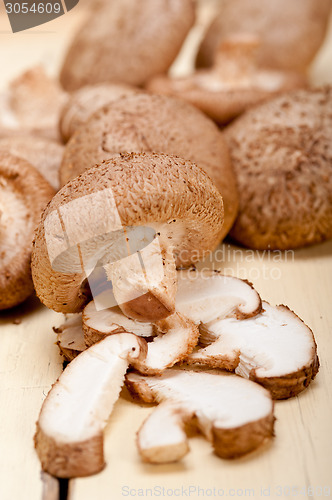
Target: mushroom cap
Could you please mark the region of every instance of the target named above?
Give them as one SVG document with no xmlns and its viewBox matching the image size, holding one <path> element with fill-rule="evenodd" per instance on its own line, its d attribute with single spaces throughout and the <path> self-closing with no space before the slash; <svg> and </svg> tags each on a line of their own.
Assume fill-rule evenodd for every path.
<svg viewBox="0 0 332 500">
<path fill-rule="evenodd" d="M 295 248 L 318 243 L 332 237 L 332 146 L 331 142 L 332 124 L 332 86 L 319 89 L 301 90 L 282 96 L 249 111 L 225 129 L 225 137 L 230 147 L 232 160 L 238 183 L 240 198 L 240 212 L 231 233 L 232 237 L 242 244 L 252 248 L 265 249 L 280 249 Z"/>
<path fill-rule="evenodd" d="M 258 55 L 258 61 L 261 66 L 300 71 L 304 71 L 312 61 L 323 41 L 326 33 L 331 5 L 330 0 L 222 0 L 220 12 L 210 26 L 203 40 L 198 53 L 196 62 L 198 67 L 205 67 L 213 64 L 217 48 L 224 37 L 233 33 L 244 32 L 251 32 L 260 36 L 262 43 Z"/>
<path fill-rule="evenodd" d="M 107 82 L 124 83 L 135 85 L 141 85 L 155 74 L 166 72 L 171 65 L 179 51 L 186 36 L 194 22 L 195 14 L 193 0 L 142 0 L 138 2 L 134 0 L 122 0 L 120 1 L 104 2 L 96 12 L 92 13 L 85 25 L 81 28 L 74 39 L 65 59 L 61 74 L 61 82 L 66 90 L 74 90 L 87 84 Z"/>
<path fill-rule="evenodd" d="M 6 137 L 14 135 L 29 134 L 40 136 L 59 141 L 60 140 L 58 126 L 59 115 L 66 97 L 58 82 L 47 76 L 42 66 L 38 66 L 28 70 L 11 82 L 6 93 L 0 97 L 0 137 Z"/>
<path fill-rule="evenodd" d="M 66 147 L 60 171 L 60 180 L 63 185 L 92 166 L 107 159 L 113 154 L 136 151 L 159 152 L 176 155 L 194 162 L 210 176 L 223 196 L 225 213 L 222 237 L 226 235 L 235 220 L 238 208 L 238 200 L 236 182 L 226 145 L 221 133 L 215 124 L 194 107 L 178 99 L 156 95 L 140 94 L 126 97 L 101 109 L 71 138 Z"/>
<path fill-rule="evenodd" d="M 81 88 L 72 94 L 62 110 L 60 118 L 60 131 L 63 139 L 66 143 L 81 125 L 85 124 L 92 115 L 101 108 L 110 103 L 117 100 L 121 97 L 141 92 L 141 90 L 130 85 L 109 83 L 90 85 Z"/>
<path fill-rule="evenodd" d="M 25 300 L 33 291 L 30 265 L 32 242 L 35 228 L 39 222 L 42 211 L 55 192 L 37 170 L 25 160 L 0 151 L 0 265 L 0 311 L 17 305 Z"/>
<path fill-rule="evenodd" d="M 175 461 L 181 458 L 188 450 L 184 433 L 180 432 L 184 423 L 192 423 L 208 439 L 212 442 L 217 455 L 224 458 L 234 458 L 252 451 L 273 436 L 273 404 L 269 392 L 250 381 L 218 371 L 209 372 L 180 370 L 172 368 L 168 370 L 158 377 L 147 377 L 130 372 L 126 377 L 126 385 L 132 393 L 140 397 L 143 401 L 160 403 L 156 410 L 159 419 L 153 417 L 153 412 L 144 423 L 138 433 L 138 448 L 143 459 L 155 463 Z M 165 433 L 164 424 L 166 418 L 167 424 Z"/>
<path fill-rule="evenodd" d="M 0 150 L 22 158 L 26 160 L 35 167 L 55 190 L 59 190 L 59 168 L 61 163 L 64 150 L 63 146 L 56 142 L 45 138 L 26 135 L 0 138 Z"/>
<path fill-rule="evenodd" d="M 206 70 L 199 70 L 188 76 L 177 78 L 171 78 L 166 75 L 162 75 L 152 78 L 146 86 L 147 90 L 158 94 L 171 95 L 181 98 L 194 105 L 218 123 L 225 124 L 251 107 L 276 95 L 283 92 L 306 86 L 306 79 L 301 74 L 290 71 L 284 71 L 256 67 L 254 54 L 258 45 L 258 38 L 250 34 L 238 34 L 226 37 L 218 50 L 218 56 L 213 67 Z"/>
<path fill-rule="evenodd" d="M 214 249 L 220 240 L 223 221 L 223 210 L 222 197 L 208 176 L 197 166 L 191 162 L 172 156 L 153 153 L 133 153 L 120 155 L 92 168 L 67 184 L 55 196 L 45 211 L 36 233 L 32 262 L 33 279 L 37 293 L 42 302 L 50 308 L 62 312 L 80 312 L 90 298 L 86 288 L 85 273 L 70 262 L 70 273 L 67 266 L 64 273 L 52 269 L 48 251 L 53 249 L 47 243 L 45 235 L 45 222 L 49 233 L 64 238 L 62 227 L 56 225 L 59 221 L 58 212 L 65 219 L 74 241 L 81 242 L 96 234 L 105 234 L 107 230 L 110 214 L 109 204 L 99 203 L 99 197 L 95 194 L 109 190 L 112 194 L 122 227 L 148 226 L 160 233 L 166 244 L 174 249 L 178 265 L 187 265 L 202 258 L 206 252 Z M 71 249 L 65 244 L 62 248 L 64 259 L 69 259 Z M 75 211 L 77 204 L 80 208 Z"/>
</svg>

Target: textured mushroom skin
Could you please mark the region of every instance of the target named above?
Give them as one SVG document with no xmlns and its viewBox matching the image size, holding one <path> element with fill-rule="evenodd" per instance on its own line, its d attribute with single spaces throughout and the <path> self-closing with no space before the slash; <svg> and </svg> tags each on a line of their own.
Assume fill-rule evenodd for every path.
<svg viewBox="0 0 332 500">
<path fill-rule="evenodd" d="M 59 127 L 63 139 L 66 143 L 80 126 L 84 125 L 93 114 L 99 109 L 112 102 L 117 100 L 121 97 L 137 93 L 142 91 L 135 87 L 122 84 L 98 84 L 96 85 L 90 85 L 83 87 L 71 95 L 68 101 L 63 108 L 61 113 Z"/>
<path fill-rule="evenodd" d="M 330 139 L 332 128 L 332 86 L 321 89 L 303 90 L 294 92 L 280 97 L 250 111 L 238 119 L 225 130 L 225 137 L 230 147 L 232 160 L 238 183 L 240 198 L 240 212 L 230 234 L 234 239 L 246 246 L 259 249 L 283 249 L 296 248 L 319 243 L 332 237 L 332 148 Z"/>
<path fill-rule="evenodd" d="M 17 305 L 24 301 L 33 291 L 33 286 L 30 267 L 31 251 L 34 230 L 40 219 L 41 214 L 46 205 L 54 194 L 54 190 L 34 167 L 25 160 L 0 151 L 0 178 L 1 188 L 6 189 L 7 186 L 15 191 L 22 201 L 26 209 L 25 219 L 26 223 L 23 246 L 15 250 L 15 254 L 11 257 L 9 262 L 5 263 L 5 267 L 0 269 L 0 310 L 8 309 Z M 0 243 L 1 241 L 1 216 L 0 218 Z M 13 228 L 15 230 L 15 221 L 12 222 Z"/>
<path fill-rule="evenodd" d="M 116 102 L 106 106 L 97 112 L 88 120 L 87 124 L 79 129 L 67 144 L 60 170 L 60 180 L 63 185 L 94 165 L 110 158 L 112 155 L 130 151 L 141 152 L 160 152 L 174 155 L 193 161 L 209 175 L 223 196 L 225 214 L 222 238 L 228 233 L 235 219 L 238 209 L 238 196 L 236 182 L 227 147 L 221 133 L 215 124 L 194 107 L 178 99 L 162 96 L 142 94 L 123 98 Z"/>
<path fill-rule="evenodd" d="M 266 417 L 259 420 L 236 429 L 221 429 L 213 427 L 212 431 L 213 435 L 213 446 L 216 454 L 220 457 L 230 459 L 237 458 L 251 452 L 263 444 L 270 438 L 274 436 L 273 430 L 275 418 L 272 413 Z"/>
<path fill-rule="evenodd" d="M 39 137 L 24 135 L 20 136 L 8 137 L 0 139 L 0 150 L 2 150 L 24 159 L 33 165 L 43 176 L 55 190 L 59 190 L 59 170 L 64 150 L 64 147 L 57 142 Z"/>
<path fill-rule="evenodd" d="M 196 63 L 198 67 L 212 66 L 214 59 L 214 54 L 222 38 L 232 33 L 246 32 L 250 31 L 261 36 L 263 42 L 259 52 L 259 62 L 262 66 L 303 71 L 308 67 L 323 41 L 326 33 L 331 5 L 329 0 L 244 0 L 222 0 L 220 12 L 209 28 L 199 50 Z"/>
<path fill-rule="evenodd" d="M 147 79 L 155 74 L 166 72 L 177 55 L 186 36 L 194 22 L 194 6 L 192 0 L 132 0 L 122 0 L 115 2 L 103 2 L 95 13 L 92 13 L 85 25 L 81 27 L 72 44 L 65 59 L 61 74 L 61 82 L 66 89 L 71 91 L 88 84 L 111 81 L 118 83 L 127 83 L 133 85 L 142 85 Z"/>
<path fill-rule="evenodd" d="M 45 211 L 36 233 L 32 261 L 32 270 L 35 288 L 40 300 L 47 306 L 59 312 L 69 313 L 80 312 L 90 299 L 83 282 L 85 278 L 83 273 L 71 274 L 56 272 L 51 267 L 45 238 L 44 221 L 50 213 L 71 201 L 111 187 L 122 224 L 128 226 L 163 224 L 169 232 L 172 228 L 174 238 L 170 240 L 178 254 L 177 265 L 190 265 L 191 261 L 201 259 L 206 252 L 215 248 L 219 242 L 223 223 L 223 206 L 221 196 L 207 175 L 193 163 L 172 156 L 142 153 L 140 154 L 123 154 L 89 170 L 69 183 L 58 192 Z M 183 224 L 186 229 L 179 238 L 174 234 L 178 223 L 181 230 Z M 91 220 L 92 228 L 95 221 Z"/>
<path fill-rule="evenodd" d="M 54 476 L 62 478 L 79 477 L 89 476 L 100 472 L 105 466 L 103 447 L 103 433 L 84 442 L 69 444 L 63 443 L 60 445 L 50 436 L 42 432 L 37 422 L 37 428 L 34 440 L 36 448 L 41 461 L 42 469 L 47 471 Z"/>
</svg>

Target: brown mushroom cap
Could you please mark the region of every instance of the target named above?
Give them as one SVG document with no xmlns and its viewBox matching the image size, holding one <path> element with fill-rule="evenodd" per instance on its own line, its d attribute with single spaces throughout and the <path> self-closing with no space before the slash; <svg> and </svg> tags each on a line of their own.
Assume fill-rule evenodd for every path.
<svg viewBox="0 0 332 500">
<path fill-rule="evenodd" d="M 321 89 L 301 90 L 280 97 L 248 112 L 225 129 L 225 136 L 230 147 L 233 164 L 237 177 L 240 196 L 240 212 L 231 233 L 237 241 L 251 248 L 266 249 L 288 249 L 318 243 L 332 237 L 332 145 L 331 141 L 332 127 L 332 86 Z"/>
<path fill-rule="evenodd" d="M 224 227 L 221 237 L 226 235 L 234 222 L 238 208 L 238 198 L 235 178 L 230 161 L 227 149 L 221 133 L 213 122 L 192 106 L 180 100 L 163 96 L 140 94 L 124 98 L 103 108 L 99 111 L 71 138 L 66 147 L 60 171 L 60 180 L 63 185 L 92 166 L 109 158 L 116 153 L 137 151 L 160 152 L 176 155 L 194 162 L 210 176 L 223 196 L 225 215 Z"/>
<path fill-rule="evenodd" d="M 263 42 L 259 50 L 258 61 L 261 66 L 300 71 L 304 71 L 312 61 L 323 41 L 327 29 L 331 4 L 330 0 L 222 0 L 220 12 L 210 26 L 198 52 L 197 61 L 197 67 L 211 66 L 214 61 L 216 51 L 223 38 L 233 33 L 244 32 L 251 32 L 260 36 Z"/>
<path fill-rule="evenodd" d="M 141 85 L 155 74 L 166 72 L 171 65 L 179 51 L 187 34 L 194 22 L 194 5 L 192 0 L 140 0 L 123 0 L 112 2 L 104 2 L 96 12 L 92 13 L 85 25 L 79 30 L 67 54 L 61 73 L 61 82 L 66 90 L 74 90 L 88 84 L 111 81 L 117 83 L 127 83 L 133 85 Z"/>
<path fill-rule="evenodd" d="M 0 310 L 10 308 L 24 301 L 33 291 L 30 266 L 31 250 L 34 230 L 40 219 L 41 213 L 52 196 L 54 191 L 40 174 L 27 161 L 0 151 Z"/>
<path fill-rule="evenodd" d="M 141 90 L 130 85 L 120 84 L 105 83 L 103 84 L 90 85 L 81 88 L 72 94 L 62 111 L 60 119 L 60 131 L 63 139 L 66 143 L 74 133 L 81 125 L 85 124 L 92 115 L 101 108 L 110 103 L 117 100 L 121 97 L 141 92 Z"/>
<path fill-rule="evenodd" d="M 57 193 L 45 211 L 36 234 L 32 260 L 32 273 L 37 294 L 43 303 L 54 310 L 62 312 L 80 312 L 90 298 L 84 282 L 86 277 L 84 272 L 65 273 L 52 270 L 45 235 L 45 221 L 52 222 L 52 213 L 62 213 L 64 206 L 77 199 L 108 189 L 112 191 L 121 222 L 124 227 L 141 226 L 150 226 L 155 228 L 166 242 L 174 248 L 178 265 L 187 265 L 202 258 L 205 252 L 213 249 L 219 243 L 223 220 L 222 198 L 211 180 L 201 169 L 191 162 L 167 155 L 151 153 L 132 153 L 115 157 L 90 169 L 79 177 L 71 181 Z M 110 207 L 101 205 L 96 221 L 96 211 L 87 205 L 83 214 L 79 211 L 72 215 L 72 226 L 81 232 L 106 227 Z M 89 198 L 93 204 L 95 196 Z M 105 210 L 103 218 L 101 210 Z"/>
<path fill-rule="evenodd" d="M 147 84 L 146 89 L 157 94 L 172 95 L 181 98 L 191 103 L 220 124 L 225 124 L 249 108 L 280 93 L 306 86 L 306 80 L 301 74 L 289 71 L 280 71 L 256 67 L 255 55 L 260 42 L 257 36 L 249 34 L 237 34 L 225 38 L 218 50 L 215 63 L 211 69 L 199 70 L 191 75 L 174 79 L 163 75 L 155 77 Z"/>
<path fill-rule="evenodd" d="M 50 139 L 59 140 L 58 122 L 60 111 L 66 98 L 65 94 L 58 83 L 47 75 L 42 67 L 37 66 L 25 72 L 10 83 L 8 90 L 0 98 L 0 137 L 5 137 L 26 134 L 30 134 L 45 137 Z"/>
<path fill-rule="evenodd" d="M 26 160 L 35 167 L 55 190 L 59 190 L 59 169 L 62 159 L 64 147 L 58 143 L 41 137 L 36 137 L 27 135 L 2 138 L 0 138 L 0 150 L 17 156 Z"/>
</svg>

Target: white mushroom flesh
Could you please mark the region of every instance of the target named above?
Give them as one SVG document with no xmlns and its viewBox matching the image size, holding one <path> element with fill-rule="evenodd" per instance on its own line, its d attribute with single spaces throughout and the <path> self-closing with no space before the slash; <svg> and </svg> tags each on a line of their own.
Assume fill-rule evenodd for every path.
<svg viewBox="0 0 332 500">
<path fill-rule="evenodd" d="M 86 441 L 103 432 L 112 409 L 119 396 L 129 362 L 140 355 L 140 344 L 136 336 L 129 334 L 122 334 L 108 337 L 82 353 L 68 365 L 48 395 L 43 405 L 39 419 L 39 429 L 46 435 L 53 438 L 57 443 L 77 443 Z"/>
<path fill-rule="evenodd" d="M 91 301 L 85 308 L 83 312 L 83 321 L 87 337 L 89 334 L 89 329 L 99 332 L 100 334 L 109 335 L 113 333 L 118 333 L 119 329 L 123 329 L 123 331 L 134 334 L 140 337 L 150 337 L 155 335 L 152 323 L 144 323 L 129 318 L 123 314 L 119 307 L 115 307 L 102 310 L 97 310 L 93 301 Z"/>
<path fill-rule="evenodd" d="M 57 337 L 57 341 L 60 348 L 69 349 L 81 352 L 85 350 L 86 346 L 84 340 L 84 333 L 82 327 L 82 315 L 78 314 L 68 319 L 65 323 L 55 330 L 58 333 Z"/>
<path fill-rule="evenodd" d="M 260 310 L 261 302 L 258 293 L 246 282 L 236 278 L 223 275 L 217 272 L 210 271 L 206 272 L 192 271 L 178 271 L 178 289 L 176 297 L 176 310 L 198 324 L 202 323 L 207 324 L 226 317 L 233 316 L 251 316 Z"/>
<path fill-rule="evenodd" d="M 188 419 L 193 415 L 189 412 L 179 411 L 178 404 L 171 401 L 167 401 L 157 406 L 144 423 L 138 434 L 138 448 L 143 459 L 148 462 L 159 463 L 164 463 L 177 461 L 187 454 L 189 450 L 187 436 L 184 430 L 184 421 Z"/>
<path fill-rule="evenodd" d="M 145 360 L 135 360 L 132 364 L 137 370 L 144 374 L 160 373 L 169 367 L 173 366 L 178 362 L 187 357 L 190 352 L 192 352 L 198 341 L 199 335 L 199 331 L 196 325 L 189 320 L 176 313 L 157 324 L 163 333 L 153 339 L 153 341 L 148 343 L 148 351 Z"/>
<path fill-rule="evenodd" d="M 209 365 L 209 360 L 218 358 L 236 361 L 239 355 L 239 362 L 234 372 L 244 377 L 248 377 L 253 368 L 257 377 L 278 377 L 293 373 L 312 363 L 316 352 L 316 346 L 312 332 L 294 313 L 284 306 L 274 307 L 263 301 L 264 312 L 252 318 L 241 320 L 234 318 L 227 318 L 201 327 L 201 335 L 203 343 L 206 335 L 210 342 L 212 338 L 216 339 L 210 345 L 193 353 L 189 358 L 190 362 L 197 362 Z"/>
<path fill-rule="evenodd" d="M 213 442 L 218 454 L 227 456 L 246 453 L 261 444 L 266 438 L 271 436 L 273 427 L 273 404 L 269 392 L 253 382 L 220 372 L 207 372 L 172 369 L 166 371 L 161 377 L 145 377 L 133 373 L 127 374 L 127 382 L 131 390 L 135 392 L 145 400 L 151 398 L 155 401 L 161 403 L 156 416 L 151 416 L 145 421 L 138 434 L 138 448 L 144 460 L 155 462 L 168 462 L 181 458 L 187 449 L 183 433 L 183 425 L 191 420 L 209 440 Z M 215 435 L 216 430 L 228 433 L 228 446 L 231 442 L 231 454 L 227 455 L 227 450 L 219 451 L 220 443 Z M 250 442 L 250 428 L 256 433 L 259 438 L 247 445 L 248 437 Z M 163 407 L 165 401 L 173 404 L 169 407 Z M 165 427 L 170 432 L 165 434 Z M 234 435 L 229 433 L 234 430 Z"/>
</svg>

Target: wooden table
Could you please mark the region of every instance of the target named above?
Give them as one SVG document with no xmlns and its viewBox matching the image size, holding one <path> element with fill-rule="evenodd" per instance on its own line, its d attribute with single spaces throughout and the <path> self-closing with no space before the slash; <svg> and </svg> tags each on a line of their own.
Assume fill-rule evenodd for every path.
<svg viewBox="0 0 332 500">
<path fill-rule="evenodd" d="M 276 403 L 276 436 L 269 445 L 245 458 L 232 461 L 222 460 L 213 455 L 210 445 L 201 437 L 191 438 L 191 452 L 180 464 L 159 466 L 146 465 L 140 462 L 135 445 L 135 432 L 152 409 L 133 404 L 125 389 L 115 408 L 105 434 L 105 451 L 107 466 L 103 472 L 93 477 L 70 481 L 68 497 L 72 500 L 115 500 L 138 497 L 144 492 L 146 498 L 180 496 L 194 498 L 211 497 L 290 498 L 324 498 L 331 495 L 332 471 L 331 461 L 332 439 L 331 425 L 332 407 L 331 349 L 332 321 L 331 305 L 332 293 L 332 241 L 312 248 L 279 254 L 266 254 L 239 249 L 226 243 L 219 248 L 212 262 L 204 262 L 202 266 L 213 266 L 232 274 L 250 279 L 264 298 L 274 304 L 285 303 L 298 314 L 314 331 L 318 345 L 321 367 L 318 377 L 305 392 L 293 399 Z M 20 500 L 59 499 L 58 482 L 41 474 L 39 462 L 33 447 L 35 424 L 43 399 L 62 370 L 62 360 L 58 353 L 52 328 L 63 321 L 63 316 L 42 307 L 34 297 L 14 311 L 0 313 L 0 500 Z M 45 63 L 48 69 L 55 73 L 58 68 L 66 45 L 74 29 L 86 13 L 84 8 L 77 7 L 71 13 L 48 24 L 25 33 L 11 34 L 7 16 L 0 14 L 0 62 L 2 86 L 23 69 L 38 62 Z M 191 36 L 173 70 L 178 73 L 187 71 L 204 24 L 210 17 L 215 2 L 206 0 L 201 7 L 201 21 Z M 329 37 L 313 66 L 311 76 L 313 83 L 332 82 L 332 29 Z"/>
</svg>

